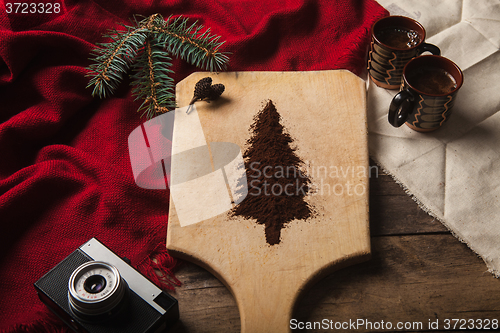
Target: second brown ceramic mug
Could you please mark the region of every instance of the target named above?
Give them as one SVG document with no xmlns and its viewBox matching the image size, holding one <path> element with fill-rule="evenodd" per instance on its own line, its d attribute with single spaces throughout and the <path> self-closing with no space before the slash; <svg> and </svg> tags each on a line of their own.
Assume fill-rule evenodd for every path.
<svg viewBox="0 0 500 333">
<path fill-rule="evenodd" d="M 448 59 L 440 56 L 430 55 L 425 55 L 415 58 L 408 62 L 404 69 L 401 90 L 394 97 L 389 108 L 388 121 L 395 127 L 399 127 L 404 123 L 413 130 L 421 132 L 427 132 L 435 130 L 441 127 L 449 118 L 458 92 L 462 85 L 464 80 L 462 71 L 455 63 Z"/>
<path fill-rule="evenodd" d="M 403 69 L 406 64 L 413 58 L 427 51 L 435 55 L 440 55 L 440 50 L 436 45 L 424 43 L 426 34 L 424 27 L 416 21 L 410 18 L 402 16 L 389 16 L 378 20 L 373 25 L 371 31 L 371 41 L 367 67 L 370 78 L 377 85 L 383 88 L 390 89 L 396 89 L 400 87 Z"/>
</svg>

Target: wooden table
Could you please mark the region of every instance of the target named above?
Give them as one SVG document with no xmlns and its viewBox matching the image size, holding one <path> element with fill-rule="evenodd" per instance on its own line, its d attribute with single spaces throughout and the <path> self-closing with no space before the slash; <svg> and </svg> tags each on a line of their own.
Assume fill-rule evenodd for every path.
<svg viewBox="0 0 500 333">
<path fill-rule="evenodd" d="M 391 177 L 387 175 L 371 160 L 370 199 L 370 225 L 372 245 L 372 257 L 370 261 L 337 271 L 320 281 L 302 295 L 295 312 L 296 326 L 317 322 L 333 327 L 343 325 L 345 329 L 298 329 L 293 331 L 302 332 L 353 331 L 357 332 L 374 331 L 426 331 L 433 332 L 458 329 L 467 320 L 474 319 L 474 327 L 487 324 L 486 319 L 500 319 L 500 282 L 489 273 L 484 262 L 454 236 L 439 222 L 424 212 Z M 191 263 L 185 263 L 175 274 L 184 284 L 171 294 L 178 299 L 180 307 L 180 320 L 170 332 L 174 333 L 217 332 L 231 333 L 240 331 L 240 320 L 236 302 L 225 286 L 208 272 Z M 429 323 L 435 324 L 438 319 L 439 330 L 429 329 Z M 409 329 L 397 330 L 399 323 Z M 363 324 L 353 330 L 353 323 Z"/>
</svg>

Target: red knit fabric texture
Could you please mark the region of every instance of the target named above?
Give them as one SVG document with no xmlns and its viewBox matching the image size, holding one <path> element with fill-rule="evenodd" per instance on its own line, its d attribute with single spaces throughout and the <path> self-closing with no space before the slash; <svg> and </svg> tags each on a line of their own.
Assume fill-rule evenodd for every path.
<svg viewBox="0 0 500 333">
<path fill-rule="evenodd" d="M 158 271 L 172 287 L 180 282 L 171 274 L 177 263 L 165 250 L 169 197 L 168 191 L 141 189 L 135 184 L 129 159 L 127 140 L 130 132 L 146 120 L 135 113 L 140 104 L 131 95 L 130 80 L 126 79 L 115 95 L 102 101 L 91 97 L 91 90 L 86 88 L 90 52 L 96 43 L 105 41 L 101 36 L 111 28 L 119 28 L 118 23 L 129 23 L 134 14 L 148 15 L 159 13 L 165 17 L 182 15 L 207 26 L 226 41 L 221 50 L 231 52 L 228 71 L 294 71 L 346 69 L 363 76 L 370 26 L 387 12 L 373 0 L 309 0 L 269 1 L 199 0 L 181 1 L 94 0 L 90 1 L 62 0 L 40 0 L 36 3 L 60 3 L 59 13 L 45 13 L 8 13 L 6 0 L 0 12 L 0 332 L 65 332 L 64 325 L 52 318 L 35 293 L 33 283 L 88 239 L 96 237 L 119 255 L 129 258 L 134 266 L 158 283 L 163 284 L 152 271 Z M 173 63 L 174 81 L 178 82 L 198 69 L 176 58 Z"/>
</svg>

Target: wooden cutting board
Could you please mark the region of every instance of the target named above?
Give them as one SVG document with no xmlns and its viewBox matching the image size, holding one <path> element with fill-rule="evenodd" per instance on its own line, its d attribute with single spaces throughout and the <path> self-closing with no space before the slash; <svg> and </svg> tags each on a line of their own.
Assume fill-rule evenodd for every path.
<svg viewBox="0 0 500 333">
<path fill-rule="evenodd" d="M 214 102 L 195 102 L 196 110 L 187 115 L 183 108 L 175 117 L 172 158 L 172 180 L 181 172 L 183 178 L 193 180 L 183 198 L 176 201 L 171 195 L 167 239 L 167 248 L 172 255 L 191 261 L 210 271 L 228 287 L 237 301 L 241 319 L 241 330 L 246 333 L 289 332 L 294 305 L 302 291 L 323 276 L 345 266 L 367 260 L 370 255 L 370 246 L 368 212 L 368 180 L 369 176 L 366 113 L 365 82 L 346 70 L 301 72 L 229 72 L 217 74 L 194 73 L 178 84 L 176 90 L 178 107 L 187 106 L 193 96 L 195 82 L 209 75 L 215 83 L 223 83 L 226 89 L 221 98 Z M 216 215 L 197 223 L 181 226 L 175 204 L 196 211 L 213 198 L 212 189 L 195 179 L 203 173 L 195 159 L 182 159 L 175 165 L 176 150 L 207 145 L 209 154 L 213 142 L 225 142 L 237 144 L 243 153 L 247 147 L 246 142 L 251 136 L 250 128 L 255 116 L 271 100 L 282 117 L 281 122 L 294 140 L 297 155 L 306 163 L 309 177 L 316 186 L 316 192 L 306 197 L 307 202 L 316 210 L 315 216 L 305 221 L 292 221 L 282 229 L 280 244 L 270 245 L 266 242 L 264 227 L 253 220 L 230 216 L 227 212 L 214 211 Z M 212 160 L 212 171 L 216 171 Z M 211 210 L 209 205 L 203 211 Z"/>
</svg>

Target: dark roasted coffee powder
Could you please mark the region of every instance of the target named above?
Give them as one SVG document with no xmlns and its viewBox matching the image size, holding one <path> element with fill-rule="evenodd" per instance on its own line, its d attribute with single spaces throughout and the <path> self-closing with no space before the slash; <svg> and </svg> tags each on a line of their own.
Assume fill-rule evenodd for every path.
<svg viewBox="0 0 500 333">
<path fill-rule="evenodd" d="M 289 222 L 296 219 L 303 220 L 312 216 L 312 210 L 310 206 L 304 199 L 310 191 L 310 180 L 303 171 L 303 162 L 297 155 L 291 145 L 293 140 L 280 122 L 281 118 L 272 101 L 268 101 L 266 105 L 254 118 L 254 122 L 250 128 L 252 136 L 247 142 L 248 147 L 244 153 L 248 190 L 248 196 L 232 210 L 233 216 L 241 216 L 248 219 L 255 219 L 257 223 L 265 225 L 265 236 L 268 244 L 273 245 L 280 243 L 281 229 Z"/>
</svg>

